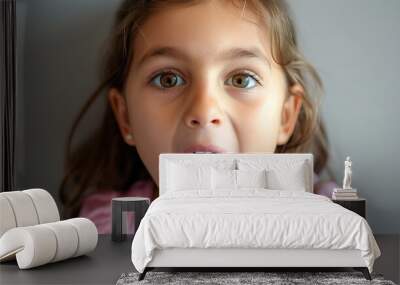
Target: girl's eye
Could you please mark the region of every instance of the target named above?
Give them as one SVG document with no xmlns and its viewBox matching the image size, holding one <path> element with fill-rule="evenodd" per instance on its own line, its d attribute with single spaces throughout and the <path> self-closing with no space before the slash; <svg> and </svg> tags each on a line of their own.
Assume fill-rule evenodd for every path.
<svg viewBox="0 0 400 285">
<path fill-rule="evenodd" d="M 184 84 L 185 82 L 182 77 L 175 72 L 167 70 L 168 71 L 163 71 L 154 76 L 150 81 L 151 84 L 155 84 L 158 87 L 162 89 L 167 89 Z M 245 72 L 236 74 L 227 80 L 226 83 L 234 86 L 239 88 L 250 89 L 254 88 L 257 84 L 261 85 L 256 75 L 249 72 Z"/>
<path fill-rule="evenodd" d="M 257 81 L 256 76 L 248 72 L 244 72 L 246 73 L 242 73 L 236 74 L 227 80 L 228 84 L 234 85 L 235 87 L 249 89 L 253 88 L 258 84 L 260 84 L 258 80 Z"/>
<path fill-rule="evenodd" d="M 151 83 L 155 84 L 162 89 L 165 89 L 172 88 L 185 82 L 179 75 L 173 72 L 169 71 L 165 71 L 158 74 L 151 79 Z"/>
</svg>

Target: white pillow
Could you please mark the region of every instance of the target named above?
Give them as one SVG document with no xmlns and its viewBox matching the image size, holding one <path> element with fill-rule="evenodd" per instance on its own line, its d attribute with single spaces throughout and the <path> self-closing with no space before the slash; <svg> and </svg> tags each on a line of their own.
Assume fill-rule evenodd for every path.
<svg viewBox="0 0 400 285">
<path fill-rule="evenodd" d="M 212 188 L 215 190 L 220 189 L 226 189 L 235 190 L 236 188 L 236 170 L 228 169 L 220 169 L 212 168 L 212 180 L 213 184 Z"/>
<path fill-rule="evenodd" d="M 197 158 L 197 157 L 193 159 L 187 158 L 183 159 L 172 159 L 168 161 L 166 167 L 169 167 L 170 164 L 178 164 L 187 167 L 200 167 L 204 166 L 212 167 L 218 169 L 236 169 L 236 159 L 217 159 L 201 158 Z M 194 156 L 199 156 L 199 154 L 191 154 Z"/>
<path fill-rule="evenodd" d="M 167 187 L 168 191 L 181 191 L 197 189 L 211 189 L 211 167 L 207 166 L 186 166 L 173 163 L 169 163 L 168 167 Z"/>
<path fill-rule="evenodd" d="M 264 169 L 262 170 L 236 170 L 237 182 L 237 187 L 240 188 L 267 188 L 267 181 L 266 170 Z"/>
<path fill-rule="evenodd" d="M 312 188 L 312 179 L 310 179 L 310 175 L 311 167 L 309 159 L 304 160 L 302 159 L 285 158 L 281 157 L 270 158 L 238 159 L 238 168 L 241 170 L 257 170 L 266 169 L 267 173 L 268 189 L 284 190 L 307 191 Z"/>
<path fill-rule="evenodd" d="M 220 189 L 231 190 L 236 190 L 240 188 L 267 188 L 267 178 L 265 169 L 263 170 L 233 170 L 225 169 L 227 170 L 213 168 L 212 173 L 213 189 L 216 190 Z"/>
<path fill-rule="evenodd" d="M 307 169 L 305 163 L 300 163 L 302 164 L 297 164 L 290 168 L 278 169 L 273 169 L 267 170 L 267 181 L 268 189 L 277 190 L 306 191 L 308 183 L 307 174 Z"/>
</svg>

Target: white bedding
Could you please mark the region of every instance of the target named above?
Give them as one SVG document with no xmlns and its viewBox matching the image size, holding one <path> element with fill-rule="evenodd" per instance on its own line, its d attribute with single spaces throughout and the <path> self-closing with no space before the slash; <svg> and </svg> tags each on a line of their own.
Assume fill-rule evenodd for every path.
<svg viewBox="0 0 400 285">
<path fill-rule="evenodd" d="M 152 202 L 145 216 L 142 220 L 132 243 L 132 261 L 136 269 L 141 273 L 152 259 L 154 249 L 175 248 L 274 248 L 331 249 L 358 249 L 370 272 L 372 271 L 374 260 L 380 256 L 380 251 L 372 234 L 370 227 L 364 218 L 334 203 L 326 197 L 306 192 L 296 191 L 286 191 L 259 189 L 242 189 L 238 191 L 220 190 L 209 195 L 205 192 L 194 191 L 174 192 L 166 193 Z"/>
</svg>

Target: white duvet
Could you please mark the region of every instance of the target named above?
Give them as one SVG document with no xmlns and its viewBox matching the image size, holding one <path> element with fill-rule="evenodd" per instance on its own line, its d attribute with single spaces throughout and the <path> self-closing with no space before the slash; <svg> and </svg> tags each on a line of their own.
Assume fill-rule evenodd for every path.
<svg viewBox="0 0 400 285">
<path fill-rule="evenodd" d="M 294 191 L 284 191 L 260 189 L 242 189 L 238 191 L 220 191 L 216 193 L 211 193 L 194 191 L 174 192 L 164 194 L 153 201 L 138 228 L 132 244 L 132 261 L 137 271 L 142 272 L 148 263 L 152 260 L 154 249 L 175 248 L 276 248 L 358 249 L 371 273 L 374 261 L 381 254 L 369 226 L 364 218 L 334 203 L 326 197 L 306 192 Z"/>
</svg>

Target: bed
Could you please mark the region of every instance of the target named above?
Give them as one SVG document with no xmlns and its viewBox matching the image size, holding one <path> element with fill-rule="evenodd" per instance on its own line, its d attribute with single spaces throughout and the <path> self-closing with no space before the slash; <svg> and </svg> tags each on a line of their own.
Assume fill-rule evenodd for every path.
<svg viewBox="0 0 400 285">
<path fill-rule="evenodd" d="M 334 203 L 328 198 L 313 193 L 313 154 L 255 154 L 161 154 L 159 158 L 159 197 L 153 201 L 141 222 L 133 239 L 131 255 L 133 264 L 140 274 L 139 280 L 143 279 L 147 271 L 157 268 L 191 267 L 200 268 L 235 268 L 243 272 L 245 268 L 298 267 L 350 267 L 362 271 L 366 279 L 371 279 L 370 274 L 375 259 L 380 256 L 380 252 L 367 221 L 360 216 Z"/>
</svg>

